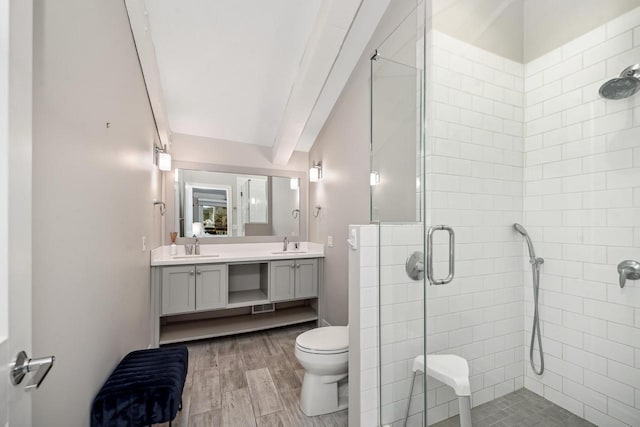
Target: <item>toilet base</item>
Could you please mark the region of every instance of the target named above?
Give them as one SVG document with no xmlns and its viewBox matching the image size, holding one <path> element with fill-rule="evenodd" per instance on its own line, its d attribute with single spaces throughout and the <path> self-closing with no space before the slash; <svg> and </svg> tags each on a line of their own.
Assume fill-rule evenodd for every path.
<svg viewBox="0 0 640 427">
<path fill-rule="evenodd" d="M 339 381 L 346 378 L 348 374 L 332 375 L 315 375 L 305 372 L 299 401 L 300 408 L 305 415 L 310 416 L 315 416 L 340 411 L 348 407 L 348 395 L 343 391 L 345 386 L 341 383 L 339 388 Z"/>
</svg>

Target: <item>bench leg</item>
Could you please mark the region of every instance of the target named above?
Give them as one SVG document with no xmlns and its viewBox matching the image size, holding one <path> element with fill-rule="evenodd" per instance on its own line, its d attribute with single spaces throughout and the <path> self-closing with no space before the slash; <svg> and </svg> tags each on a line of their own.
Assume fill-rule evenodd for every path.
<svg viewBox="0 0 640 427">
<path fill-rule="evenodd" d="M 411 399 L 414 387 L 415 381 L 415 380 L 417 373 L 418 372 L 414 371 L 412 377 L 411 382 L 406 409 L 405 415 L 403 423 L 403 427 L 406 427 L 408 419 L 410 407 Z"/>
<path fill-rule="evenodd" d="M 471 403 L 470 396 L 458 396 L 459 405 L 460 427 L 472 427 L 471 416 Z"/>
</svg>

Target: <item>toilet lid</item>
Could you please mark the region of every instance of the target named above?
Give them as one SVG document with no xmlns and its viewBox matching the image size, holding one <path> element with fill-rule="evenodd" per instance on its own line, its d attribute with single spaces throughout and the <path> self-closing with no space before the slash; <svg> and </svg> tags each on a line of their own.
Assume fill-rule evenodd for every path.
<svg viewBox="0 0 640 427">
<path fill-rule="evenodd" d="M 348 327 L 344 326 L 333 326 L 329 327 L 323 327 L 310 330 L 299 335 L 296 339 L 296 345 L 302 349 L 312 352 L 343 352 L 348 350 Z"/>
</svg>

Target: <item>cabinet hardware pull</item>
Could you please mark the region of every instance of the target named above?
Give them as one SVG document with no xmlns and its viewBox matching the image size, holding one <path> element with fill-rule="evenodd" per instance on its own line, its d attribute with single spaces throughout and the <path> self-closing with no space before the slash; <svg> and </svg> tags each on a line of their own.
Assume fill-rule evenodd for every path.
<svg viewBox="0 0 640 427">
<path fill-rule="evenodd" d="M 296 267 L 295 263 L 293 264 L 291 264 L 291 268 L 295 268 Z"/>
<path fill-rule="evenodd" d="M 200 270 L 196 270 L 196 274 L 199 275 L 202 273 Z"/>
<path fill-rule="evenodd" d="M 194 275 L 194 271 L 192 269 L 189 273 L 190 275 Z"/>
</svg>

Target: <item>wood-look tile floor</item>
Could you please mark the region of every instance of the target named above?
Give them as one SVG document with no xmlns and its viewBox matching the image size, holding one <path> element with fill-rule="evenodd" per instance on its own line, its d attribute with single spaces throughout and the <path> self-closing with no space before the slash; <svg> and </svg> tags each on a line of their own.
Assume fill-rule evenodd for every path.
<svg viewBox="0 0 640 427">
<path fill-rule="evenodd" d="M 314 327 L 311 323 L 228 337 L 188 343 L 189 355 L 189 367 L 182 398 L 183 408 L 171 425 L 177 427 L 300 427 L 304 426 L 323 427 L 348 426 L 347 410 L 315 417 L 306 417 L 299 408 L 298 402 L 304 372 L 294 355 L 295 339 L 299 334 Z M 168 423 L 160 425 L 166 427 Z"/>
</svg>

